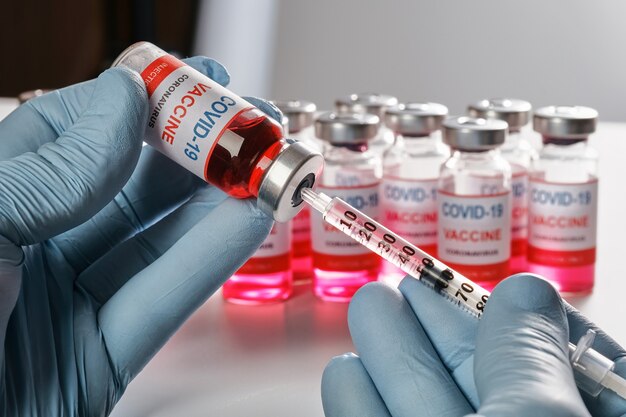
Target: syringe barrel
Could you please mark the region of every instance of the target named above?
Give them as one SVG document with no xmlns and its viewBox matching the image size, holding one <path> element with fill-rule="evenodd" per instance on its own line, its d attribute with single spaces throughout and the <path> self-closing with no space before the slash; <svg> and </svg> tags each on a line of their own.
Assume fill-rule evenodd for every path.
<svg viewBox="0 0 626 417">
<path fill-rule="evenodd" d="M 332 198 L 323 211 L 324 220 L 355 240 L 405 272 L 433 288 L 449 300 L 476 317 L 481 317 L 486 302 L 490 293 L 474 283 L 401 237 L 345 202 L 338 198 Z M 322 193 L 318 198 L 326 202 L 329 198 Z M 315 208 L 319 207 L 319 202 L 312 203 Z"/>
<path fill-rule="evenodd" d="M 575 379 L 578 387 L 582 390 L 594 397 L 598 396 L 604 388 L 602 382 L 609 372 L 613 370 L 615 365 L 614 362 L 592 349 L 587 349 L 580 356 L 577 361 L 572 361 L 572 366 L 575 373 Z M 570 344 L 570 357 L 572 356 L 576 348 L 574 344 Z"/>
</svg>

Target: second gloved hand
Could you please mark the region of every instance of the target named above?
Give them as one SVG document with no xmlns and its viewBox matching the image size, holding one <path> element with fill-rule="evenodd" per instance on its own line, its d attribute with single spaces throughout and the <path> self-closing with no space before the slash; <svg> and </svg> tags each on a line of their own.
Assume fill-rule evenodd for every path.
<svg viewBox="0 0 626 417">
<path fill-rule="evenodd" d="M 596 399 L 578 391 L 569 362 L 568 340 L 576 341 L 592 325 L 570 307 L 563 304 L 557 292 L 548 283 L 533 276 L 519 275 L 502 282 L 493 292 L 480 322 L 461 310 L 454 309 L 447 300 L 434 295 L 433 291 L 410 277 L 404 279 L 398 290 L 379 284 L 371 284 L 361 289 L 352 300 L 349 311 L 350 332 L 359 355 L 348 354 L 334 358 L 325 371 L 321 387 L 326 416 L 391 416 L 395 417 L 427 415 L 458 417 L 477 414 L 484 417 L 587 416 L 617 417 L 626 414 L 626 402 L 610 390 L 604 390 Z M 595 348 L 607 357 L 616 360 L 616 372 L 626 375 L 625 351 L 598 329 L 599 333 Z"/>
</svg>

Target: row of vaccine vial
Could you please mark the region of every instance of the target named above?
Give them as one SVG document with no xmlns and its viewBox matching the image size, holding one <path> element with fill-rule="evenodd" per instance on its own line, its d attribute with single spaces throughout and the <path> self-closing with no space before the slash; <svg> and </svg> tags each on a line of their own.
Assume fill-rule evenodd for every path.
<svg viewBox="0 0 626 417">
<path fill-rule="evenodd" d="M 276 103 L 292 122 L 288 136 L 324 149 L 325 167 L 318 181 L 317 190 L 341 198 L 474 280 L 490 288 L 510 273 L 532 271 L 548 277 L 565 293 L 587 292 L 592 288 L 595 257 L 595 224 L 597 205 L 597 157 L 587 145 L 587 137 L 594 131 L 597 114 L 591 109 L 580 107 L 547 107 L 534 112 L 534 127 L 543 137 L 544 146 L 539 157 L 522 132 L 529 119 L 531 107 L 527 101 L 509 99 L 483 100 L 469 107 L 469 117 L 447 118 L 447 107 L 433 103 L 397 104 L 396 98 L 380 95 L 353 95 L 337 101 L 337 112 L 318 115 L 313 134 L 314 104 L 300 101 Z M 321 216 L 305 209 L 289 224 L 277 224 L 258 252 L 224 287 L 224 295 L 228 300 L 254 303 L 284 299 L 291 294 L 293 282 L 313 279 L 315 293 L 324 300 L 347 301 L 361 285 L 381 278 L 395 283 L 404 274 L 322 221 Z"/>
</svg>

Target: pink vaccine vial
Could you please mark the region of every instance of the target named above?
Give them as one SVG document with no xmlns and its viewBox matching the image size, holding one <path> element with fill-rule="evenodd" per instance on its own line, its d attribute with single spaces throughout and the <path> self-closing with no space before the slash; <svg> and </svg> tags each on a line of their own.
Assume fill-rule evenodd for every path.
<svg viewBox="0 0 626 417">
<path fill-rule="evenodd" d="M 293 293 L 292 258 L 292 221 L 280 223 L 275 222 L 268 236 L 255 253 L 223 286 L 222 291 L 223 296 L 227 301 L 239 304 L 259 304 L 276 302 L 286 300 Z M 289 124 L 289 117 L 283 117 L 282 124 L 284 136 L 288 136 Z"/>
<path fill-rule="evenodd" d="M 438 257 L 445 263 L 487 289 L 491 289 L 501 280 L 509 275 L 511 220 L 511 166 L 502 156 L 498 148 L 506 141 L 507 125 L 505 121 L 465 117 L 453 117 L 445 120 L 443 124 L 443 141 L 451 147 L 452 155 L 441 167 L 437 196 L 438 212 Z"/>
<path fill-rule="evenodd" d="M 379 216 L 379 185 L 382 172 L 382 162 L 380 156 L 369 149 L 369 142 L 375 138 L 378 132 L 380 122 L 378 117 L 370 114 L 332 113 L 324 113 L 318 117 L 315 123 L 316 136 L 329 144 L 324 152 L 325 167 L 318 181 L 318 190 L 332 197 L 339 197 L 376 220 Z M 311 220 L 314 278 L 314 292 L 320 299 L 331 301 L 349 301 L 352 296 L 360 287 L 368 282 L 376 281 L 380 270 L 381 258 L 325 222 L 318 212 L 311 212 Z"/>
<path fill-rule="evenodd" d="M 509 125 L 509 133 L 505 142 L 500 148 L 502 156 L 510 163 L 512 171 L 511 191 L 512 195 L 511 232 L 511 253 L 510 270 L 512 274 L 527 271 L 528 203 L 528 173 L 531 165 L 537 158 L 537 153 L 530 143 L 529 139 L 522 134 L 522 130 L 528 123 L 530 119 L 531 104 L 523 100 L 511 98 L 495 98 L 481 100 L 468 106 L 468 114 L 472 117 L 503 120 Z"/>
<path fill-rule="evenodd" d="M 381 221 L 385 226 L 433 256 L 437 256 L 437 205 L 436 200 L 440 167 L 449 156 L 449 148 L 441 142 L 441 125 L 448 112 L 447 106 L 435 103 L 407 103 L 387 108 L 384 118 L 385 125 L 396 134 L 395 144 L 385 153 L 383 160 L 383 176 L 380 188 Z M 381 280 L 392 285 L 397 285 L 406 274 L 390 263 L 383 262 Z"/>
<path fill-rule="evenodd" d="M 544 145 L 530 173 L 529 232 L 528 262 L 530 270 L 547 278 L 564 294 L 582 294 L 591 292 L 594 284 L 594 271 L 595 267 L 598 191 L 598 153 L 588 145 L 589 135 L 595 132 L 598 115 L 595 109 L 579 106 L 550 106 L 538 109 L 533 115 L 533 128 L 542 135 Z"/>
<path fill-rule="evenodd" d="M 313 273 L 311 252 L 310 221 L 310 211 L 308 207 L 305 207 L 294 217 L 292 229 L 293 248 L 292 267 L 294 285 L 311 283 Z M 305 143 L 320 152 L 324 151 L 322 142 L 315 138 L 313 123 L 316 107 L 314 103 L 302 100 L 273 100 L 272 103 L 276 105 L 289 120 L 289 128 L 288 137 Z"/>
<path fill-rule="evenodd" d="M 349 113 L 372 114 L 378 116 L 382 123 L 387 108 L 398 104 L 398 99 L 390 95 L 374 93 L 355 93 L 337 99 L 335 102 L 336 111 L 340 113 Z M 369 144 L 369 149 L 374 152 L 382 156 L 393 144 L 395 140 L 394 132 L 383 124 L 380 128 L 375 138 Z"/>
</svg>

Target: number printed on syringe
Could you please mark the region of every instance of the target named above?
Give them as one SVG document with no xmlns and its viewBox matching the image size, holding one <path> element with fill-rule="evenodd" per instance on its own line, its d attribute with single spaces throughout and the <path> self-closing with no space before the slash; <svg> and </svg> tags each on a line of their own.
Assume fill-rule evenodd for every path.
<svg viewBox="0 0 626 417">
<path fill-rule="evenodd" d="M 352 207 L 339 199 L 333 199 L 331 206 L 324 215 L 324 219 L 360 243 L 409 274 L 429 285 L 465 310 L 477 317 L 481 316 L 489 296 L 488 292 L 419 249 L 388 229 L 380 225 L 368 217 L 355 211 Z"/>
</svg>

